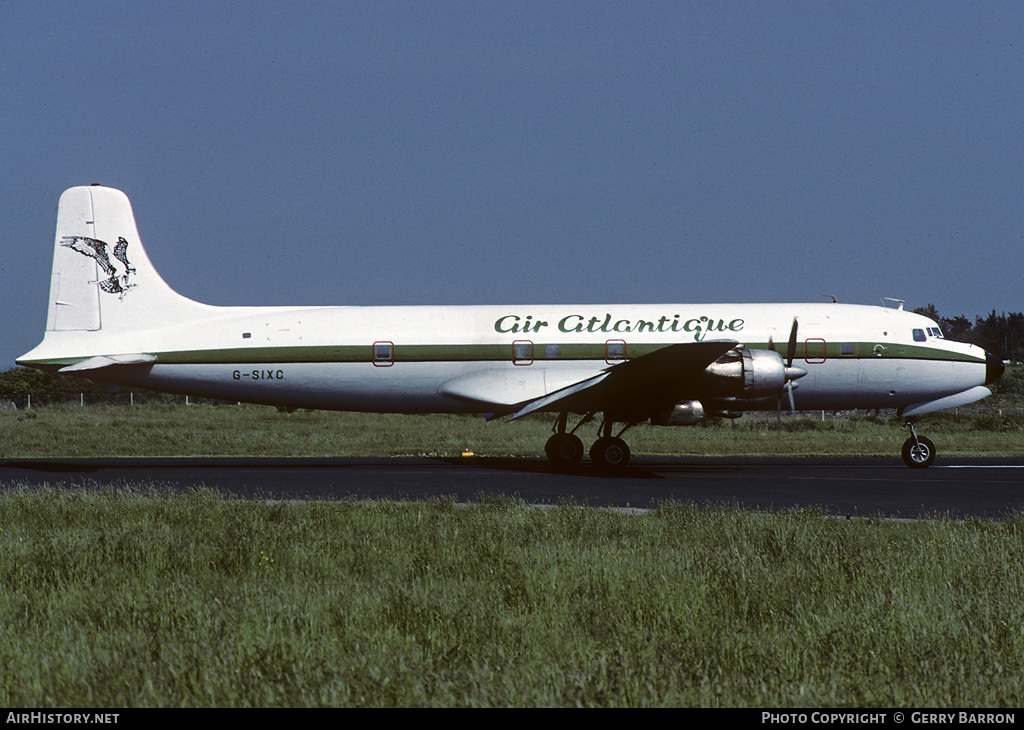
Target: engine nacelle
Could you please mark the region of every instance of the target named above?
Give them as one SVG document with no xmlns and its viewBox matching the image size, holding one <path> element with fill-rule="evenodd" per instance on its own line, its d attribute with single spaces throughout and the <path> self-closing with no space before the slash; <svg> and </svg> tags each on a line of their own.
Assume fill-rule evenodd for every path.
<svg viewBox="0 0 1024 730">
<path fill-rule="evenodd" d="M 702 421 L 705 417 L 705 410 L 702 403 L 697 400 L 678 402 L 668 410 L 659 411 L 651 417 L 651 424 L 661 426 L 685 426 L 694 425 Z"/>
<path fill-rule="evenodd" d="M 703 383 L 709 390 L 711 396 L 745 399 L 776 395 L 782 392 L 786 382 L 806 374 L 801 368 L 787 367 L 781 355 L 773 350 L 753 350 L 746 348 L 737 348 L 730 351 L 706 368 L 703 375 Z"/>
</svg>

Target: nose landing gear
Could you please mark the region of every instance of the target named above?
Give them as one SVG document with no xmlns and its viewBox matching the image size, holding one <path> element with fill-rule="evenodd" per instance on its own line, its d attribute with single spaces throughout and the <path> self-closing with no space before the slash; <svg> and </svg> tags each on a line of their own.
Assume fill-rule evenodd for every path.
<svg viewBox="0 0 1024 730">
<path fill-rule="evenodd" d="M 916 434 L 913 422 L 909 421 L 904 425 L 904 430 L 909 430 L 911 435 L 904 443 L 902 449 L 902 457 L 905 464 L 912 468 L 925 468 L 931 465 L 937 455 L 934 444 L 930 439 Z"/>
</svg>

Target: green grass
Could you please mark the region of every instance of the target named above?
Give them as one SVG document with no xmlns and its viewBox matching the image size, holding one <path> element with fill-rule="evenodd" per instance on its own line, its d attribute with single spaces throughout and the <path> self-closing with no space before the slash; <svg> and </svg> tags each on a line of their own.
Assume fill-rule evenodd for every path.
<svg viewBox="0 0 1024 730">
<path fill-rule="evenodd" d="M 238 502 L 204 490 L 171 497 L 158 486 L 79 492 L 0 485 L 0 704 L 8 706 L 527 706 L 1014 707 L 1024 695 L 1024 522 L 1018 517 L 1000 521 L 841 521 L 811 510 L 763 515 L 728 509 L 668 504 L 643 517 L 568 505 L 542 511 L 513 500 L 482 500 L 478 503 Z M 279 456 L 454 455 L 467 448 L 481 455 L 540 455 L 551 424 L 545 417 L 510 424 L 460 416 L 403 416 L 279 410 L 254 406 L 58 406 L 0 413 L 0 457 L 204 455 Z M 866 417 L 786 418 L 780 434 L 772 414 L 692 428 L 637 427 L 627 434 L 634 453 L 653 455 L 881 455 L 895 458 L 904 437 L 896 423 Z M 919 427 L 945 455 L 1024 455 L 1024 423 L 1018 409 L 929 416 Z M 580 432 L 589 442 L 596 425 Z"/>
<path fill-rule="evenodd" d="M 443 500 L 426 503 L 241 503 L 204 491 L 170 498 L 150 489 L 90 493 L 8 488 L 0 499 L 0 703 L 9 706 L 662 706 L 888 707 L 1017 706 L 1024 691 L 1024 567 L 1024 523 L 937 520 L 911 523 L 836 520 L 815 512 L 757 515 L 736 510 L 667 505 L 643 517 L 566 505 L 541 511 L 512 500 L 486 500 L 464 507 Z"/>
<path fill-rule="evenodd" d="M 133 406 L 51 406 L 25 411 L 0 411 L 0 458 L 27 457 L 167 456 L 218 455 L 241 456 L 331 456 L 458 455 L 465 449 L 487 456 L 539 456 L 550 433 L 551 417 L 530 417 L 513 423 L 484 421 L 481 417 L 453 415 L 386 415 L 309 411 L 283 412 L 267 406 L 150 405 Z M 751 414 L 734 422 L 722 421 L 709 426 L 667 428 L 642 425 L 628 431 L 627 440 L 636 455 L 773 455 L 896 456 L 906 435 L 897 421 L 859 416 L 796 416 L 783 418 L 784 431 L 775 432 L 775 415 Z M 942 456 L 973 455 L 1024 456 L 1024 416 L 1012 411 L 1002 415 L 993 411 L 974 415 L 936 414 L 923 420 L 918 432 L 932 438 Z M 587 445 L 596 435 L 597 423 L 584 426 L 580 433 Z"/>
</svg>

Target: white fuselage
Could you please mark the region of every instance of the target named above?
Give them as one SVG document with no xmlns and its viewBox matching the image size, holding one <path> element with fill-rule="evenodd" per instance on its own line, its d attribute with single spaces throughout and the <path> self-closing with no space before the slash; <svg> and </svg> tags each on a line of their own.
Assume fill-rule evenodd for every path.
<svg viewBox="0 0 1024 730">
<path fill-rule="evenodd" d="M 874 306 L 834 304 L 667 304 L 657 305 L 342 307 L 204 307 L 200 318 L 127 332 L 61 332 L 58 347 L 48 348 L 46 341 L 22 359 L 64 366 L 95 353 L 151 353 L 157 358 L 152 365 L 108 368 L 91 376 L 124 384 L 232 400 L 303 407 L 378 412 L 484 412 L 538 398 L 624 361 L 675 343 L 733 340 L 752 349 L 773 347 L 785 357 L 793 318 L 800 323 L 793 364 L 807 371 L 794 393 L 798 409 L 895 408 L 954 394 L 986 382 L 986 355 L 979 347 L 942 339 L 934 322 L 914 313 Z M 776 407 L 775 398 L 744 404 L 743 411 Z"/>
</svg>

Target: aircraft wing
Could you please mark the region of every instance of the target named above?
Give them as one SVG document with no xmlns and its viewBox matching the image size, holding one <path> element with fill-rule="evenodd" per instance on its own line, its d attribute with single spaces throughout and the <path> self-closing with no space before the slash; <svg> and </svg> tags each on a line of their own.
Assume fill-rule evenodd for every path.
<svg viewBox="0 0 1024 730">
<path fill-rule="evenodd" d="M 647 401 L 665 403 L 674 402 L 692 394 L 693 383 L 708 366 L 739 343 L 731 339 L 702 342 L 674 344 L 637 358 L 609 367 L 601 373 L 525 403 L 508 420 L 514 420 L 558 403 L 562 409 L 580 412 L 601 411 Z"/>
</svg>

